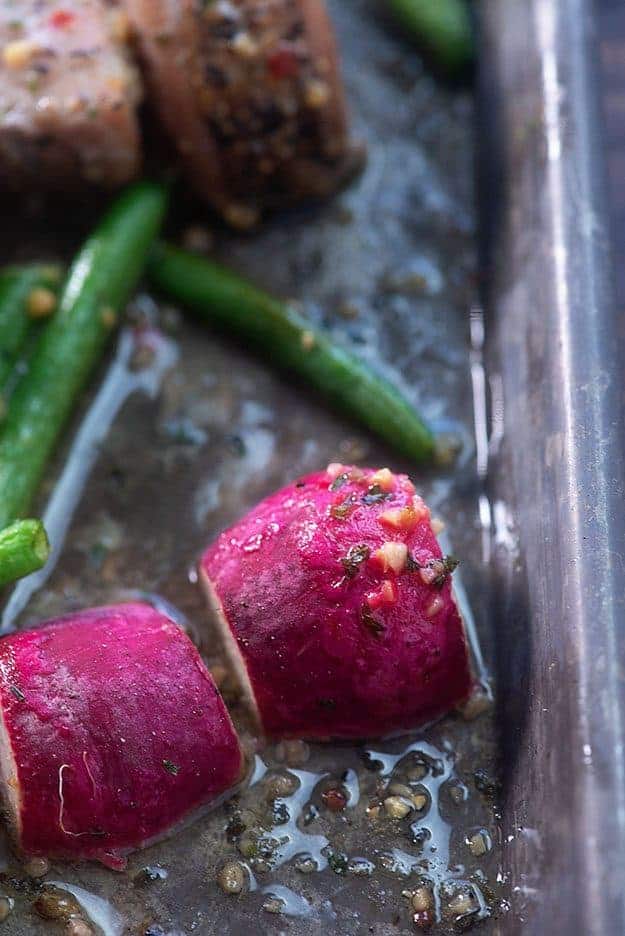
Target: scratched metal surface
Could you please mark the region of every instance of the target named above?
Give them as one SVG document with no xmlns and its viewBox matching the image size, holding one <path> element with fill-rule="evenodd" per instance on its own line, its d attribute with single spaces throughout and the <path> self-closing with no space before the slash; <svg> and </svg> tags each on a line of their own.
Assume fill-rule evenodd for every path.
<svg viewBox="0 0 625 936">
<path fill-rule="evenodd" d="M 516 838 L 504 855 L 522 906 L 520 925 L 510 924 L 509 934 L 578 933 L 588 936 L 618 935 L 625 930 L 625 904 L 621 870 L 625 862 L 625 806 L 623 726 L 625 717 L 623 615 L 625 584 L 623 492 L 625 488 L 623 381 L 625 350 L 622 309 L 615 300 L 614 280 L 619 285 L 620 211 L 614 125 L 607 139 L 612 160 L 612 188 L 607 190 L 597 51 L 598 32 L 603 25 L 604 70 L 622 61 L 622 29 L 612 0 L 531 0 L 522 3 L 485 0 L 483 10 L 482 122 L 485 210 L 488 252 L 489 365 L 502 373 L 505 439 L 492 470 L 491 495 L 505 497 L 515 513 L 522 545 L 518 563 L 497 563 L 499 605 L 507 636 L 499 642 L 500 710 L 503 725 L 504 807 L 506 834 Z M 531 838 L 519 842 L 518 827 L 533 829 Z M 616 238 L 610 243 L 608 196 Z"/>
<path fill-rule="evenodd" d="M 370 162 L 362 178 L 338 199 L 318 210 L 272 219 L 258 236 L 243 239 L 215 231 L 215 253 L 267 289 L 301 303 L 308 314 L 390 375 L 438 429 L 458 433 L 464 447 L 453 470 L 418 474 L 373 439 L 336 417 L 294 381 L 279 378 L 243 348 L 211 335 L 168 310 L 155 312 L 180 354 L 155 400 L 137 392 L 126 403 L 107 436 L 73 520 L 57 569 L 20 618 L 20 627 L 69 609 L 111 601 L 136 588 L 163 596 L 185 615 L 211 666 L 221 659 L 190 569 L 205 543 L 263 496 L 296 475 L 337 460 L 382 463 L 409 470 L 421 490 L 445 521 L 453 550 L 462 560 L 462 571 L 488 664 L 492 654 L 488 564 L 492 550 L 514 554 L 517 543 L 502 501 L 497 509 L 495 537 L 479 523 L 474 419 L 484 460 L 486 431 L 481 400 L 480 318 L 473 316 L 474 349 L 470 346 L 469 312 L 475 300 L 475 224 L 473 194 L 472 103 L 469 92 L 445 89 L 428 75 L 414 51 L 377 18 L 373 1 L 331 2 L 344 56 L 344 68 L 356 133 L 367 141 Z M 485 932 L 506 932 L 508 883 L 501 883 L 502 845 L 497 807 L 478 770 L 496 782 L 497 749 L 493 718 L 487 713 L 469 723 L 454 715 L 428 730 L 393 743 L 375 742 L 368 747 L 390 755 L 416 745 L 425 756 L 431 805 L 422 821 L 425 842 L 410 841 L 406 822 L 367 819 L 364 811 L 382 778 L 384 758 L 367 763 L 366 746 L 314 747 L 302 779 L 303 803 L 289 802 L 288 849 L 314 852 L 322 869 L 331 850 L 371 862 L 371 874 L 322 870 L 305 875 L 290 860 L 255 874 L 257 890 L 240 898 L 225 897 L 214 880 L 221 861 L 238 853 L 224 833 L 228 815 L 222 807 L 165 842 L 130 857 L 128 872 L 118 874 L 90 865 L 55 864 L 47 878 L 84 889 L 77 893 L 104 934 L 372 933 L 406 935 L 414 932 L 406 892 L 425 874 L 436 880 L 442 918 L 432 932 L 456 931 L 448 904 L 456 887 L 472 887 L 482 910 L 470 920 Z M 14 936 L 33 936 L 62 926 L 39 920 L 19 866 L 8 856 L 1 887 L 17 901 L 7 926 Z M 4 242 L 6 255 L 49 254 L 77 242 L 75 230 L 59 230 L 58 243 L 50 245 L 49 228 L 59 222 L 36 212 L 15 220 L 28 231 L 28 245 L 13 232 Z M 344 817 L 325 813 L 303 826 L 301 812 L 309 800 L 319 805 L 320 776 L 340 777 L 346 769 L 359 794 Z M 477 829 L 486 829 L 493 843 L 490 853 L 473 859 L 464 840 Z M 241 796 L 242 806 L 261 812 L 266 809 L 263 780 Z M 284 898 L 283 913 L 273 915 L 262 908 L 269 891 Z M 167 876 L 146 885 L 140 871 L 147 866 L 163 868 Z M 277 762 L 274 748 L 258 751 L 270 769 Z M 187 211 L 187 221 L 207 222 L 198 206 Z M 231 693 L 234 716 L 245 731 L 245 716 Z M 59 469 L 72 447 L 69 441 L 57 461 Z M 94 904 L 84 892 L 106 902 Z"/>
</svg>

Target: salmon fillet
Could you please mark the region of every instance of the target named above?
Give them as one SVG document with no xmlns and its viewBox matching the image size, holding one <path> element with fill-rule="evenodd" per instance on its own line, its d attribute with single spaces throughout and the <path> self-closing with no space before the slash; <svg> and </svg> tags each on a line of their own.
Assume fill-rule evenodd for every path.
<svg viewBox="0 0 625 936">
<path fill-rule="evenodd" d="M 14 189 L 33 188 L 64 191 L 86 182 L 113 188 L 136 176 L 140 162 L 140 135 L 136 110 L 140 97 L 140 80 L 128 54 L 128 20 L 126 14 L 115 6 L 99 0 L 0 0 L 0 185 Z"/>
<path fill-rule="evenodd" d="M 331 194 L 362 164 L 362 150 L 351 144 L 335 39 L 322 0 L 138 0 L 125 0 L 133 25 L 151 99 L 166 131 L 173 140 L 193 187 L 235 227 L 252 227 L 263 208 Z"/>
</svg>

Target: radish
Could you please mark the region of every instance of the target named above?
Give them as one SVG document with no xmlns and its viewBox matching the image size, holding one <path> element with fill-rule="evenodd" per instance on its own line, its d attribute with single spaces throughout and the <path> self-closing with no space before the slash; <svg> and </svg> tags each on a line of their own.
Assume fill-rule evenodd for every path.
<svg viewBox="0 0 625 936">
<path fill-rule="evenodd" d="M 331 464 L 326 471 L 309 475 L 264 500 L 236 525 L 224 532 L 202 557 L 200 573 L 228 652 L 262 730 L 271 737 L 354 738 L 390 735 L 429 722 L 467 698 L 473 686 L 464 627 L 452 593 L 451 575 L 456 561 L 441 554 L 428 509 L 407 476 L 390 472 Z"/>
<path fill-rule="evenodd" d="M 188 637 L 174 622 L 149 605 L 134 603 L 82 611 L 0 640 L 0 703 L 2 711 L 2 777 L 7 810 L 19 849 L 27 855 L 93 859 L 117 869 L 125 867 L 124 854 L 162 835 L 191 812 L 226 791 L 241 776 L 243 757 L 232 723 L 210 675 Z"/>
</svg>

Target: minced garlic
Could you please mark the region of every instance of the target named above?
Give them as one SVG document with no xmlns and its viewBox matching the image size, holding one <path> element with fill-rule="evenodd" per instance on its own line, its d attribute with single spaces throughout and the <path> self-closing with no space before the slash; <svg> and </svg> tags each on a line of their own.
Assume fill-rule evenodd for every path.
<svg viewBox="0 0 625 936">
<path fill-rule="evenodd" d="M 338 463 L 329 463 L 326 469 L 327 474 L 332 480 L 336 480 L 337 477 L 344 472 L 345 468 L 344 464 Z"/>
<path fill-rule="evenodd" d="M 408 550 L 406 544 L 392 541 L 388 541 L 374 553 L 374 557 L 381 563 L 384 572 L 391 569 L 397 574 L 401 573 L 405 568 L 407 563 Z"/>
<path fill-rule="evenodd" d="M 412 504 L 418 521 L 422 519 L 429 519 L 430 515 L 429 509 L 423 500 L 419 495 L 414 495 L 412 499 Z"/>
<path fill-rule="evenodd" d="M 419 519 L 413 507 L 408 506 L 401 508 L 393 508 L 380 513 L 378 517 L 379 522 L 389 527 L 401 530 L 408 530 L 415 526 Z"/>
<path fill-rule="evenodd" d="M 394 487 L 395 477 L 393 473 L 387 468 L 382 468 L 375 472 L 370 479 L 372 485 L 378 485 L 382 491 L 387 493 L 392 491 Z"/>
<path fill-rule="evenodd" d="M 389 580 L 384 580 L 380 590 L 380 594 L 383 602 L 391 604 L 397 602 L 397 591 L 393 582 Z"/>
<path fill-rule="evenodd" d="M 35 43 L 29 40 L 23 39 L 11 42 L 4 47 L 2 55 L 5 66 L 11 69 L 20 69 L 26 67 L 40 48 Z"/>
</svg>

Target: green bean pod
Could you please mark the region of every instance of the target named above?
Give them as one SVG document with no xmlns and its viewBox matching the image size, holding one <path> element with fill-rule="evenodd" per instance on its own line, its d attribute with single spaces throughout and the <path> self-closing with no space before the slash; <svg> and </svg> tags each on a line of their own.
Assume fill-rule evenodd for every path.
<svg viewBox="0 0 625 936">
<path fill-rule="evenodd" d="M 75 258 L 62 291 L 57 312 L 43 330 L 29 362 L 28 372 L 19 382 L 9 403 L 6 419 L 0 431 L 0 529 L 24 514 L 30 504 L 58 438 L 75 402 L 103 351 L 117 319 L 142 272 L 148 251 L 160 227 L 167 201 L 165 188 L 143 181 L 130 187 L 117 200 Z"/>
<path fill-rule="evenodd" d="M 358 358 L 334 342 L 328 334 L 316 329 L 293 309 L 259 290 L 231 272 L 205 259 L 160 242 L 152 252 L 148 264 L 148 274 L 152 283 L 161 291 L 199 315 L 205 321 L 245 340 L 247 346 L 264 353 L 271 363 L 301 376 L 308 385 L 318 391 L 338 408 L 360 422 L 388 442 L 399 452 L 416 462 L 427 462 L 434 457 L 435 443 L 433 435 L 412 407 L 392 385 L 374 373 Z"/>
<path fill-rule="evenodd" d="M 0 531 L 0 588 L 43 567 L 49 556 L 49 544 L 45 529 L 41 521 L 33 519 L 28 519 L 19 521 Z"/>
<path fill-rule="evenodd" d="M 31 332 L 36 328 L 37 319 L 29 308 L 29 299 L 34 296 L 35 291 L 44 291 L 53 294 L 57 292 L 61 278 L 61 268 L 53 265 L 32 264 L 19 267 L 8 267 L 0 271 L 0 391 L 1 393 Z"/>
<path fill-rule="evenodd" d="M 474 43 L 470 12 L 466 0 L 388 0 L 389 8 L 408 36 L 429 52 L 438 66 L 450 75 L 460 72 L 470 64 L 474 55 Z"/>
</svg>

